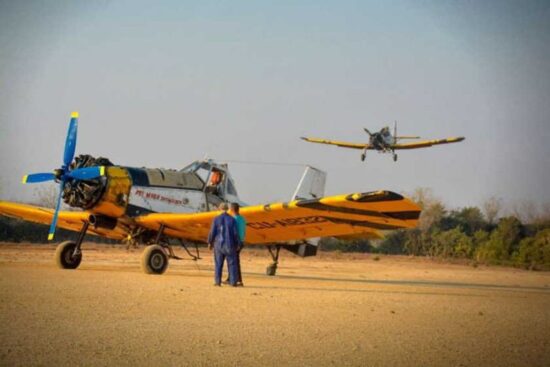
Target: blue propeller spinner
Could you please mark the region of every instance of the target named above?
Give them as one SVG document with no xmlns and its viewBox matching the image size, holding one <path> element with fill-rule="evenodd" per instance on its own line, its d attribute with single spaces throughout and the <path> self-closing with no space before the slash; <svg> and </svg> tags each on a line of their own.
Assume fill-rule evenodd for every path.
<svg viewBox="0 0 550 367">
<path fill-rule="evenodd" d="M 74 157 L 76 145 L 78 122 L 78 112 L 72 112 L 70 121 L 64 150 L 63 161 L 61 168 L 54 170 L 53 173 L 37 173 L 24 176 L 22 180 L 23 184 L 32 183 L 36 183 L 48 181 L 58 181 L 60 185 L 60 189 L 52 222 L 49 229 L 48 240 L 53 240 L 56 227 L 61 200 L 62 195 L 66 181 L 70 179 L 83 180 L 90 180 L 104 175 L 105 168 L 103 166 L 79 168 L 71 170 L 70 165 Z"/>
</svg>

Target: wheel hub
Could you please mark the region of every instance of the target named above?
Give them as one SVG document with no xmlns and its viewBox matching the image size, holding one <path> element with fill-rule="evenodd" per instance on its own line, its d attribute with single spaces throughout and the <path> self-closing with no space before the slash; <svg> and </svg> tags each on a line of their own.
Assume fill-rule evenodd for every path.
<svg viewBox="0 0 550 367">
<path fill-rule="evenodd" d="M 164 256 L 163 258 L 162 254 L 156 253 L 151 256 L 151 264 L 152 268 L 157 269 L 155 270 L 161 269 L 164 265 Z"/>
</svg>

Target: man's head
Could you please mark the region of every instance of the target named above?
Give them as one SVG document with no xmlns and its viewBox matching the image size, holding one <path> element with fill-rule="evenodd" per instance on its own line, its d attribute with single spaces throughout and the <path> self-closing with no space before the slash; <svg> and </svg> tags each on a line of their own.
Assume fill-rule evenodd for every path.
<svg viewBox="0 0 550 367">
<path fill-rule="evenodd" d="M 240 205 L 238 203 L 234 202 L 230 204 L 231 210 L 233 213 L 238 214 L 239 214 Z"/>
<path fill-rule="evenodd" d="M 223 203 L 220 203 L 218 207 L 220 209 L 218 210 L 226 211 L 228 210 L 228 206 L 226 202 L 221 202 Z"/>
</svg>

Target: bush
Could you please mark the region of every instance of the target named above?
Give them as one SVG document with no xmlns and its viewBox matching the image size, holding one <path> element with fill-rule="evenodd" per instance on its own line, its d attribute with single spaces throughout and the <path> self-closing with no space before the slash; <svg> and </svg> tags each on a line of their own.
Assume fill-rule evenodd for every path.
<svg viewBox="0 0 550 367">
<path fill-rule="evenodd" d="M 533 237 L 524 238 L 519 245 L 519 249 L 514 258 L 516 264 L 531 269 L 550 269 L 550 229 L 546 229 L 541 231 L 540 231 Z"/>
</svg>

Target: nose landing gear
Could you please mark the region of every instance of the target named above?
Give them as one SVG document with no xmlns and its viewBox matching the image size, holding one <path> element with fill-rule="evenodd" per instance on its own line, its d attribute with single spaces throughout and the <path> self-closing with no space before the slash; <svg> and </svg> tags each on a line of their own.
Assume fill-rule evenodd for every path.
<svg viewBox="0 0 550 367">
<path fill-rule="evenodd" d="M 76 242 L 70 241 L 66 241 L 59 244 L 56 249 L 55 258 L 56 263 L 60 269 L 76 269 L 80 265 L 82 258 L 81 245 L 85 235 L 89 226 L 89 222 L 85 221 L 77 239 Z"/>
</svg>

